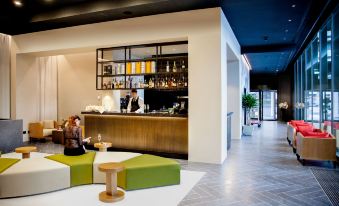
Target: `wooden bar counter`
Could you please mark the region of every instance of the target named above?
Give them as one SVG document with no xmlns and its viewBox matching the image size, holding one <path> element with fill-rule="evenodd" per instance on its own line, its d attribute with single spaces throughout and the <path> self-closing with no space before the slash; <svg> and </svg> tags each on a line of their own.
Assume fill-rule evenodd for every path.
<svg viewBox="0 0 339 206">
<path fill-rule="evenodd" d="M 96 112 L 81 112 L 85 117 L 85 132 L 87 137 L 92 137 L 91 145 L 98 141 L 97 138 L 98 134 L 101 134 L 101 141 L 108 142 L 112 142 L 112 149 L 123 149 L 135 151 L 140 151 L 182 155 L 188 155 L 188 120 L 187 115 L 153 114 L 153 113 L 146 114 L 106 113 L 101 114 Z"/>
</svg>

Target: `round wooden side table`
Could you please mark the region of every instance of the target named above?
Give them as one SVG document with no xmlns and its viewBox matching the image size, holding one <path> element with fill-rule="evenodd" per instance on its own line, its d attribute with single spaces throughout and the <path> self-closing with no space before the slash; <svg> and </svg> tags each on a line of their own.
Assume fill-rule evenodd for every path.
<svg viewBox="0 0 339 206">
<path fill-rule="evenodd" d="M 20 147 L 15 149 L 15 152 L 18 153 L 22 153 L 22 157 L 23 159 L 30 158 L 30 152 L 32 152 L 37 151 L 37 147 L 33 146 L 27 146 L 23 147 Z"/>
<path fill-rule="evenodd" d="M 122 190 L 118 190 L 117 185 L 117 173 L 123 170 L 124 170 L 124 168 L 123 164 L 119 163 L 115 163 L 111 162 L 113 163 L 104 163 L 99 165 L 99 171 L 107 173 L 106 174 L 106 191 L 101 192 L 99 195 L 99 200 L 107 203 L 120 201 L 124 199 L 125 194 Z"/>
<path fill-rule="evenodd" d="M 101 143 L 96 143 L 95 142 L 94 147 L 99 149 L 100 152 L 107 152 L 107 148 L 112 147 L 112 143 L 106 142 L 99 142 Z"/>
</svg>

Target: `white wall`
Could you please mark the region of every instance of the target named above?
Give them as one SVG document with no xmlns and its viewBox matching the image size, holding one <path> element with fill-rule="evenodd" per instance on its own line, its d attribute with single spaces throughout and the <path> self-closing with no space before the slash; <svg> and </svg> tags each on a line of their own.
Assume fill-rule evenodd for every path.
<svg viewBox="0 0 339 206">
<path fill-rule="evenodd" d="M 13 36 L 18 48 L 17 53 L 29 53 L 37 55 L 52 55 L 83 51 L 94 51 L 95 48 L 157 42 L 188 40 L 189 66 L 189 147 L 189 161 L 195 161 L 213 163 L 222 163 L 226 157 L 226 143 L 227 87 L 226 44 L 230 45 L 235 54 L 240 55 L 240 47 L 225 17 L 220 8 L 207 9 L 173 13 L 129 19 L 73 27 Z M 78 106 L 75 104 L 62 106 L 64 100 L 59 99 L 59 108 L 61 116 L 67 115 L 67 108 L 60 108 L 77 106 L 80 110 L 84 103 L 79 100 Z M 95 96 L 88 98 L 96 100 L 95 89 L 95 85 L 92 80 L 81 86 L 89 89 L 89 96 Z M 67 81 L 75 80 L 82 68 L 78 67 L 76 73 L 70 72 L 70 77 Z M 60 92 L 68 92 L 61 89 L 59 85 Z"/>
<path fill-rule="evenodd" d="M 85 109 L 86 106 L 91 104 L 96 106 L 98 103 L 97 96 L 100 95 L 100 92 L 96 90 L 96 82 L 95 78 L 96 70 L 96 55 L 95 50 L 91 52 L 62 55 L 58 55 L 58 120 L 66 119 L 70 116 L 76 114 L 80 115 L 81 111 Z"/>
</svg>

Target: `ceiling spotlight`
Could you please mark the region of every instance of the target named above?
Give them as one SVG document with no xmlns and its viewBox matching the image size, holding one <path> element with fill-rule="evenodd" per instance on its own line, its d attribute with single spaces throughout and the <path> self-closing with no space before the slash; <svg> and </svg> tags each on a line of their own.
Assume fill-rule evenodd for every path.
<svg viewBox="0 0 339 206">
<path fill-rule="evenodd" d="M 292 19 L 288 19 L 289 22 L 292 22 Z"/>
<path fill-rule="evenodd" d="M 295 8 L 297 6 L 294 4 L 290 7 Z"/>
<path fill-rule="evenodd" d="M 285 29 L 286 34 L 289 30 L 287 29 Z"/>
<path fill-rule="evenodd" d="M 14 0 L 13 2 L 16 7 L 22 7 L 23 5 L 21 0 Z"/>
</svg>

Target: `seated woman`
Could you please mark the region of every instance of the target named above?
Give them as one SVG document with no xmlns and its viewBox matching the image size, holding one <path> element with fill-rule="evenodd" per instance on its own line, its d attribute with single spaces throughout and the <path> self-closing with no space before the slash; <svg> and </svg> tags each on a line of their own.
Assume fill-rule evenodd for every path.
<svg viewBox="0 0 339 206">
<path fill-rule="evenodd" d="M 80 126 L 80 120 L 81 120 L 79 116 L 75 115 L 76 116 L 72 116 L 69 118 L 67 127 L 64 128 L 64 133 L 65 143 L 64 154 L 68 156 L 75 156 L 84 154 L 85 152 L 83 145 L 83 144 L 88 142 L 90 138 L 83 140 L 82 139 L 82 130 Z"/>
</svg>

